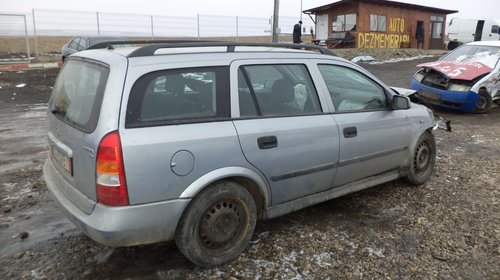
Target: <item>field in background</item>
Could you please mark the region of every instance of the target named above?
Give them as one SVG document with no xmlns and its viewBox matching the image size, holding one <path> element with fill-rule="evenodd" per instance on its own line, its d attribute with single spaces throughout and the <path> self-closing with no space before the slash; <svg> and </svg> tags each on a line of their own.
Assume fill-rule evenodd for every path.
<svg viewBox="0 0 500 280">
<path fill-rule="evenodd" d="M 349 48 L 347 49 L 334 49 L 333 52 L 340 56 L 349 60 L 356 56 L 365 55 L 371 56 L 377 60 L 382 61 L 429 55 L 436 56 L 444 54 L 447 51 L 441 50 L 403 49 L 363 49 Z M 29 36 L 29 44 L 32 60 L 36 62 L 48 62 L 59 61 L 62 46 L 68 42 L 71 37 L 63 36 L 38 36 L 37 40 L 39 57 L 35 58 L 35 41 L 33 36 Z M 0 60 L 4 63 L 10 59 L 15 59 L 26 55 L 26 42 L 24 37 L 0 37 Z M 258 42 L 267 43 L 271 42 L 271 36 L 250 36 L 246 37 L 214 37 L 200 38 L 200 40 L 215 40 L 245 42 Z M 279 35 L 279 41 L 285 43 L 291 43 L 293 38 L 289 35 Z M 197 37 L 172 37 L 164 38 L 154 37 L 158 40 L 163 39 L 191 39 L 197 41 Z M 302 36 L 303 41 L 307 44 L 311 44 L 311 35 Z M 128 37 L 129 39 L 140 40 L 150 40 L 150 37 Z"/>
<path fill-rule="evenodd" d="M 71 36 L 38 36 L 35 43 L 35 36 L 29 36 L 29 45 L 31 56 L 35 57 L 36 44 L 38 47 L 38 53 L 42 55 L 53 54 L 60 54 L 63 46 L 65 44 L 71 39 Z M 4 36 L 0 38 L 0 58 L 7 58 L 10 56 L 18 56 L 21 54 L 26 54 L 26 41 L 25 37 L 17 36 L 8 37 Z M 268 43 L 272 41 L 270 36 L 248 36 L 246 37 L 200 37 L 200 40 L 219 40 L 226 41 L 249 42 L 264 42 Z M 199 38 L 193 37 L 155 37 L 154 40 L 169 39 L 191 39 L 195 41 Z M 279 42 L 291 43 L 292 39 L 291 35 L 279 35 Z M 152 37 L 126 37 L 132 40 L 150 40 Z M 304 42 L 311 42 L 311 35 L 307 35 L 302 37 Z"/>
</svg>

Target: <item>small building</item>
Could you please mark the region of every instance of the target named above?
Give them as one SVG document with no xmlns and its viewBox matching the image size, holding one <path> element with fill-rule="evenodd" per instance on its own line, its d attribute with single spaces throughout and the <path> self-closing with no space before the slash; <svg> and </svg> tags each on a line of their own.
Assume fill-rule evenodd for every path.
<svg viewBox="0 0 500 280">
<path fill-rule="evenodd" d="M 446 16 L 459 11 L 424 6 L 393 1 L 375 0 L 342 0 L 333 3 L 302 11 L 306 14 L 315 15 L 316 31 L 316 40 L 327 43 L 328 47 L 384 48 L 405 48 L 444 49 Z"/>
</svg>

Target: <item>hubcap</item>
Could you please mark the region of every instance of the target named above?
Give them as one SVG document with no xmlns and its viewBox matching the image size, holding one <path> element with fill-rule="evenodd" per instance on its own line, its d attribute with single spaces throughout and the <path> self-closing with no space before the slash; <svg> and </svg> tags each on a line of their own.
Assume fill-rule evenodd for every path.
<svg viewBox="0 0 500 280">
<path fill-rule="evenodd" d="M 243 232 L 245 222 L 243 206 L 238 201 L 232 200 L 223 200 L 215 203 L 205 211 L 200 223 L 199 235 L 203 245 L 208 249 L 215 250 L 225 250 L 234 246 Z"/>
</svg>

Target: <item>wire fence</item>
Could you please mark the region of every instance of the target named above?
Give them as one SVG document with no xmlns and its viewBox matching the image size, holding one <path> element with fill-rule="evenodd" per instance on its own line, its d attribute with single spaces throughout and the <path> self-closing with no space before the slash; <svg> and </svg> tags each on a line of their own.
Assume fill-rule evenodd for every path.
<svg viewBox="0 0 500 280">
<path fill-rule="evenodd" d="M 216 37 L 230 37 L 236 40 L 246 37 L 258 36 L 271 38 L 272 22 L 272 17 L 266 18 L 211 15 L 198 15 L 194 17 L 115 13 L 101 12 L 34 9 L 32 13 L 24 15 L 24 23 L 18 19 L 12 21 L 12 16 L 6 13 L 0 13 L 0 43 L 15 37 L 30 37 L 29 41 L 37 57 L 39 50 L 46 51 L 50 49 L 42 43 L 40 37 L 71 37 L 79 34 L 92 35 L 112 35 L 130 37 L 160 38 L 179 37 L 205 38 Z M 294 24 L 298 23 L 298 18 L 292 17 L 279 17 L 278 33 L 283 36 L 292 34 Z M 307 34 L 315 27 L 313 21 L 309 18 L 304 17 L 302 26 Z"/>
</svg>

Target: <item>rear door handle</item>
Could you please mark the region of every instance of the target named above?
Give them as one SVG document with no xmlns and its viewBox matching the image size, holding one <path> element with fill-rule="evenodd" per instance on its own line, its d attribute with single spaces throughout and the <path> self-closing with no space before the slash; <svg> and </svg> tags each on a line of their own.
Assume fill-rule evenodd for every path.
<svg viewBox="0 0 500 280">
<path fill-rule="evenodd" d="M 347 138 L 351 138 L 357 136 L 357 128 L 355 127 L 345 127 L 343 130 L 344 137 Z"/>
<path fill-rule="evenodd" d="M 259 148 L 260 149 L 269 149 L 274 148 L 278 146 L 278 141 L 276 136 L 264 136 L 258 138 L 257 141 Z"/>
</svg>

